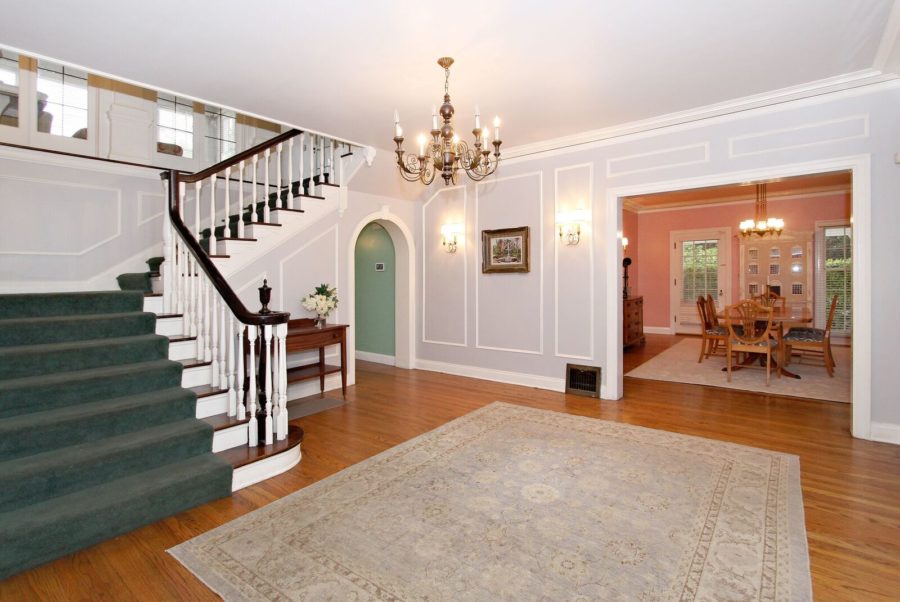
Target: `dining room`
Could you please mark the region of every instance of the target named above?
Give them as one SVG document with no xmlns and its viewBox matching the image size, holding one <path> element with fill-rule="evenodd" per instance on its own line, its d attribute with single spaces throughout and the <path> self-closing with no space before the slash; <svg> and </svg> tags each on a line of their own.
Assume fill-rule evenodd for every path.
<svg viewBox="0 0 900 602">
<path fill-rule="evenodd" d="M 684 383 L 803 399 L 850 403 L 852 386 L 852 181 L 850 172 L 833 172 L 764 181 L 628 197 L 623 202 L 623 235 L 630 279 L 622 292 L 626 308 L 638 298 L 642 309 L 643 340 L 625 341 L 625 388 L 631 378 Z"/>
</svg>

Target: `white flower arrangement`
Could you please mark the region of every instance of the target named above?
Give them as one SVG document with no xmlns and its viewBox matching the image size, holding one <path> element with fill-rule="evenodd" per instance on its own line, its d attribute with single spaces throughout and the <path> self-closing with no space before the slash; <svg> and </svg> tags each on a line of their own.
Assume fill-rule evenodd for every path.
<svg viewBox="0 0 900 602">
<path fill-rule="evenodd" d="M 336 288 L 324 283 L 314 288 L 313 292 L 304 297 L 301 301 L 302 306 L 307 310 L 315 313 L 320 317 L 327 317 L 333 310 L 337 308 L 339 301 Z"/>
</svg>

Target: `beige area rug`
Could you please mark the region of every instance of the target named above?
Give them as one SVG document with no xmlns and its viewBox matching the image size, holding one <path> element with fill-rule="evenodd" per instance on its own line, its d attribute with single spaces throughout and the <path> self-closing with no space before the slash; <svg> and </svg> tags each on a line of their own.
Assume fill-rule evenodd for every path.
<svg viewBox="0 0 900 602">
<path fill-rule="evenodd" d="M 384 452 L 170 550 L 191 571 L 226 600 L 560 600 L 810 600 L 811 587 L 797 457 L 734 444 L 497 402 Z"/>
<path fill-rule="evenodd" d="M 727 365 L 724 355 L 713 356 L 698 363 L 701 341 L 698 337 L 683 340 L 629 372 L 625 376 L 646 379 L 705 385 L 765 393 L 850 403 L 851 399 L 851 350 L 847 347 L 832 347 L 836 364 L 835 377 L 829 377 L 820 362 L 816 365 L 811 358 L 800 364 L 796 356 L 787 369 L 799 375 L 800 379 L 777 377 L 773 371 L 769 387 L 765 381 L 765 370 L 745 369 L 732 372 L 732 382 L 727 382 L 727 373 L 721 370 Z"/>
</svg>

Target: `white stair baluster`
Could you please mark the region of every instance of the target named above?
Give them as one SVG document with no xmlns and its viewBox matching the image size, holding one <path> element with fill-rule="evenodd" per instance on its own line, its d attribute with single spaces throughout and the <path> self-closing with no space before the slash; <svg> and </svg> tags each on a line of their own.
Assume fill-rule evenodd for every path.
<svg viewBox="0 0 900 602">
<path fill-rule="evenodd" d="M 209 319 L 210 327 L 210 354 L 209 361 L 211 361 L 211 381 L 210 383 L 212 387 L 221 387 L 220 381 L 218 337 L 219 333 L 218 325 L 219 303 L 219 297 L 217 291 L 210 281 L 209 290 L 209 309 L 210 315 Z"/>
<path fill-rule="evenodd" d="M 280 410 L 278 416 L 278 440 L 286 439 L 288 427 L 288 412 L 286 407 L 287 399 L 287 376 L 286 353 L 286 339 L 288 326 L 286 323 L 277 325 L 276 332 L 278 346 L 279 366 L 278 376 L 279 380 L 279 402 Z"/>
<path fill-rule="evenodd" d="M 257 215 L 257 208 L 258 190 L 257 179 L 259 154 L 253 156 L 252 161 L 252 169 L 253 173 L 252 184 L 252 191 L 251 195 L 252 201 L 250 217 L 251 223 L 255 223 L 260 221 Z"/>
<path fill-rule="evenodd" d="M 298 151 L 299 153 L 298 174 L 299 188 L 298 192 L 304 195 L 304 190 L 303 186 L 305 166 L 304 163 L 304 154 L 305 134 L 301 133 L 299 136 L 299 147 Z"/>
<path fill-rule="evenodd" d="M 277 164 L 276 177 L 277 184 L 276 193 L 275 208 L 278 209 L 286 207 L 286 201 L 282 202 L 281 197 L 283 184 L 282 175 L 283 143 L 278 143 L 276 147 L 276 166 Z"/>
<path fill-rule="evenodd" d="M 203 297 L 201 305 L 201 314 L 204 337 L 204 343 L 202 361 L 207 362 L 211 361 L 210 337 L 211 307 L 210 309 L 211 297 L 210 299 L 211 284 L 209 280 L 204 274 L 202 278 L 204 283 L 203 290 Z"/>
<path fill-rule="evenodd" d="M 172 313 L 174 288 L 171 279 L 172 266 L 174 262 L 174 245 L 171 220 L 168 209 L 169 207 L 169 196 L 168 192 L 171 185 L 171 181 L 165 180 L 164 185 L 165 192 L 164 196 L 163 227 L 162 235 L 163 241 L 163 262 L 160 269 L 163 293 L 163 313 Z"/>
<path fill-rule="evenodd" d="M 269 173 L 270 159 L 271 153 L 268 147 L 264 152 L 265 167 L 264 170 L 264 185 L 265 183 L 263 199 L 264 199 L 263 206 L 263 216 L 262 220 L 265 224 L 270 222 L 269 209 L 270 182 Z"/>
<path fill-rule="evenodd" d="M 319 136 L 319 184 L 325 184 L 325 136 Z"/>
<path fill-rule="evenodd" d="M 329 151 L 330 155 L 329 170 L 329 182 L 335 185 L 335 140 L 330 138 L 329 143 Z"/>
<path fill-rule="evenodd" d="M 227 354 L 226 381 L 228 392 L 228 416 L 233 417 L 237 415 L 237 398 L 235 388 L 235 338 L 236 338 L 234 318 L 233 314 L 229 310 L 228 314 L 227 325 L 223 319 L 223 335 L 227 340 Z"/>
<path fill-rule="evenodd" d="M 287 192 L 286 201 L 288 209 L 294 209 L 293 196 L 293 189 L 292 185 L 293 177 L 292 175 L 293 171 L 293 152 L 294 138 L 288 139 L 287 164 Z"/>
<path fill-rule="evenodd" d="M 225 225 L 222 238 L 231 238 L 230 223 L 231 212 L 230 195 L 230 181 L 231 167 L 226 167 L 225 172 Z"/>
<path fill-rule="evenodd" d="M 239 177 L 238 200 L 238 212 L 237 235 L 238 238 L 244 238 L 243 205 L 244 199 L 243 190 L 244 180 L 243 182 L 244 174 L 244 170 L 245 162 L 240 160 L 239 165 L 240 179 Z"/>
<path fill-rule="evenodd" d="M 179 189 L 178 196 L 179 202 L 178 207 L 179 215 L 184 222 L 184 207 L 186 200 L 186 184 L 183 182 L 179 182 Z"/>
<path fill-rule="evenodd" d="M 216 186 L 216 176 L 214 173 L 210 178 L 210 235 L 209 240 L 208 255 L 212 255 L 216 254 L 216 233 L 215 235 L 216 221 L 215 192 Z"/>
<path fill-rule="evenodd" d="M 266 401 L 266 405 L 265 410 L 266 414 L 265 429 L 265 443 L 268 445 L 273 443 L 272 394 L 273 396 L 273 379 L 271 375 L 272 359 L 272 326 L 266 325 L 264 328 L 264 338 L 263 345 L 265 349 L 266 357 L 266 364 L 268 373 L 265 381 Z"/>
<path fill-rule="evenodd" d="M 257 327 L 254 325 L 247 325 L 247 337 L 249 344 L 249 362 L 247 367 L 249 379 L 248 388 L 248 410 L 249 414 L 248 431 L 248 446 L 253 447 L 258 446 L 258 426 L 256 416 L 256 375 L 255 346 L 257 335 Z"/>
<path fill-rule="evenodd" d="M 279 345 L 277 338 L 277 326 L 271 326 L 272 338 L 272 363 L 269 370 L 268 378 L 272 381 L 271 413 L 273 429 L 272 427 L 273 439 L 277 432 L 277 428 L 280 420 L 279 414 L 280 406 L 280 368 Z"/>
<path fill-rule="evenodd" d="M 222 389 L 228 389 L 228 378 L 227 357 L 228 347 L 227 338 L 231 330 L 226 328 L 226 302 L 217 295 L 220 309 L 219 320 L 219 351 L 218 355 L 219 373 L 219 387 Z"/>
<path fill-rule="evenodd" d="M 198 322 L 198 315 L 199 281 L 200 279 L 197 274 L 196 265 L 196 261 L 188 251 L 188 271 L 190 279 L 190 336 L 196 337 L 197 349 L 196 358 L 202 357 L 202 338 Z"/>
<path fill-rule="evenodd" d="M 202 181 L 195 182 L 195 235 L 198 242 L 201 240 L 200 215 L 201 192 L 202 186 Z"/>
<path fill-rule="evenodd" d="M 237 337 L 235 390 L 237 407 L 236 414 L 241 420 L 246 417 L 247 410 L 244 397 L 245 363 L 247 361 L 244 349 L 244 336 L 246 328 L 243 323 L 236 321 L 235 326 L 235 332 L 231 338 Z"/>
</svg>

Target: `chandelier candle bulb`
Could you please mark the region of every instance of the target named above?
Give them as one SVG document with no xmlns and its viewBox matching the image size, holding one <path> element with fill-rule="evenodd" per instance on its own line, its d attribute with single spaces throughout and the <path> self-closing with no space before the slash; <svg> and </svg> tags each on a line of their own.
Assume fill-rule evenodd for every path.
<svg viewBox="0 0 900 602">
<path fill-rule="evenodd" d="M 499 142 L 501 140 L 500 133 L 500 126 L 501 122 L 499 116 L 495 116 L 493 123 L 495 129 L 494 136 L 495 141 Z"/>
<path fill-rule="evenodd" d="M 399 114 L 396 108 L 394 112 L 395 132 L 395 137 L 402 137 L 402 130 L 400 126 Z"/>
<path fill-rule="evenodd" d="M 478 105 L 476 105 L 475 108 L 475 126 L 474 126 L 476 130 L 480 129 L 480 111 Z"/>
<path fill-rule="evenodd" d="M 418 135 L 419 149 L 419 155 L 424 158 L 425 155 L 426 141 L 426 137 L 422 134 Z"/>
<path fill-rule="evenodd" d="M 439 128 L 438 122 L 437 109 L 435 105 L 433 105 L 432 108 L 432 130 L 438 130 Z"/>
</svg>

